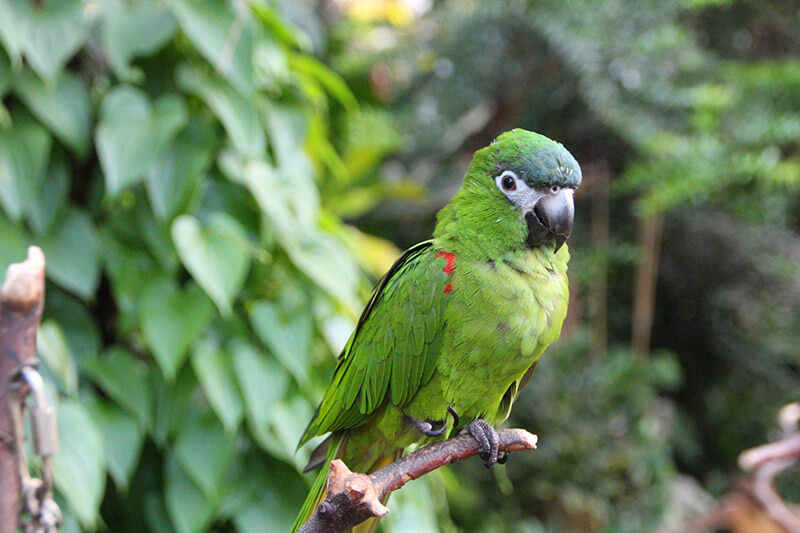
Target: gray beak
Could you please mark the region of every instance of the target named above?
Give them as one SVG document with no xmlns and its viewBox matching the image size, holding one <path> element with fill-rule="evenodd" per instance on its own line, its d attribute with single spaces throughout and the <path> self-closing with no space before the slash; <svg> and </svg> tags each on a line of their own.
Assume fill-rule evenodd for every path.
<svg viewBox="0 0 800 533">
<path fill-rule="evenodd" d="M 537 201 L 533 208 L 525 214 L 529 232 L 527 241 L 531 247 L 538 246 L 546 242 L 555 241 L 555 252 L 562 246 L 571 233 L 574 217 L 573 189 L 563 188 L 555 193 L 547 193 Z"/>
</svg>

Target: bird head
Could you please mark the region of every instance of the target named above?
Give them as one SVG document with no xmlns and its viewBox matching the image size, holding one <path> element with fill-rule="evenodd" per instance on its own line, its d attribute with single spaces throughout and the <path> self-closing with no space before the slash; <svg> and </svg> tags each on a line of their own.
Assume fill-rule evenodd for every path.
<svg viewBox="0 0 800 533">
<path fill-rule="evenodd" d="M 555 253 L 559 250 L 571 233 L 574 215 L 573 194 L 582 181 L 582 173 L 577 161 L 564 146 L 542 135 L 520 129 L 515 129 L 501 135 L 491 144 L 475 153 L 461 189 L 449 206 L 442 210 L 439 221 L 443 231 L 450 225 L 450 232 L 467 233 L 483 248 L 492 248 L 498 252 L 527 246 L 533 248 L 550 247 Z M 464 241 L 463 236 L 456 240 Z"/>
</svg>

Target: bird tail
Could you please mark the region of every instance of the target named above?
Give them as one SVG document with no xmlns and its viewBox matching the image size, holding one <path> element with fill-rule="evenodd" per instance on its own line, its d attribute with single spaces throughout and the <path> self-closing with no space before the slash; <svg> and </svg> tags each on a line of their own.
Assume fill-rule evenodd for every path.
<svg viewBox="0 0 800 533">
<path fill-rule="evenodd" d="M 319 505 L 326 497 L 326 483 L 329 471 L 330 460 L 341 458 L 344 452 L 346 437 L 336 435 L 328 445 L 328 458 L 323 464 L 292 527 L 292 533 L 296 532 L 298 528 L 308 520 Z M 367 470 L 367 474 L 373 472 L 395 461 L 403 455 L 403 450 L 398 450 L 393 454 L 381 457 Z M 379 518 L 372 518 L 352 528 L 352 533 L 371 533 L 375 531 L 378 525 Z M 388 496 L 381 501 L 384 505 L 388 500 Z"/>
</svg>

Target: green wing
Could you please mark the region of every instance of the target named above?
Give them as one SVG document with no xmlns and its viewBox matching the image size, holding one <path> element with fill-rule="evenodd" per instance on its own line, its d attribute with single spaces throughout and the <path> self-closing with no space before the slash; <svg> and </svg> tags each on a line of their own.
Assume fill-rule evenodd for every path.
<svg viewBox="0 0 800 533">
<path fill-rule="evenodd" d="M 419 388 L 430 380 L 440 351 L 444 321 L 445 289 L 450 277 L 443 269 L 447 262 L 437 256 L 430 240 L 408 249 L 379 282 L 340 358 L 331 383 L 299 444 L 303 444 L 312 437 L 332 431 L 356 427 L 366 422 L 371 414 L 388 400 L 401 407 L 409 402 Z"/>
</svg>

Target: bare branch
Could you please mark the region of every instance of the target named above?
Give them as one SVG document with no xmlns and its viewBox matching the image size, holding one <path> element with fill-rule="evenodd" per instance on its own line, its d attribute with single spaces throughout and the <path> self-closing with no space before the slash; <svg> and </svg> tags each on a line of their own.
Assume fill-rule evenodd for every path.
<svg viewBox="0 0 800 533">
<path fill-rule="evenodd" d="M 469 458 L 478 454 L 480 450 L 479 443 L 470 435 L 460 435 L 453 438 L 426 446 L 369 475 L 353 473 L 338 459 L 331 462 L 327 485 L 327 496 L 304 525 L 299 528 L 298 533 L 333 533 L 344 532 L 369 518 L 382 516 L 390 512 L 380 501 L 407 483 L 442 466 Z M 510 452 L 535 449 L 538 437 L 522 429 L 506 429 L 498 431 L 500 442 L 500 451 L 506 450 Z"/>
</svg>

